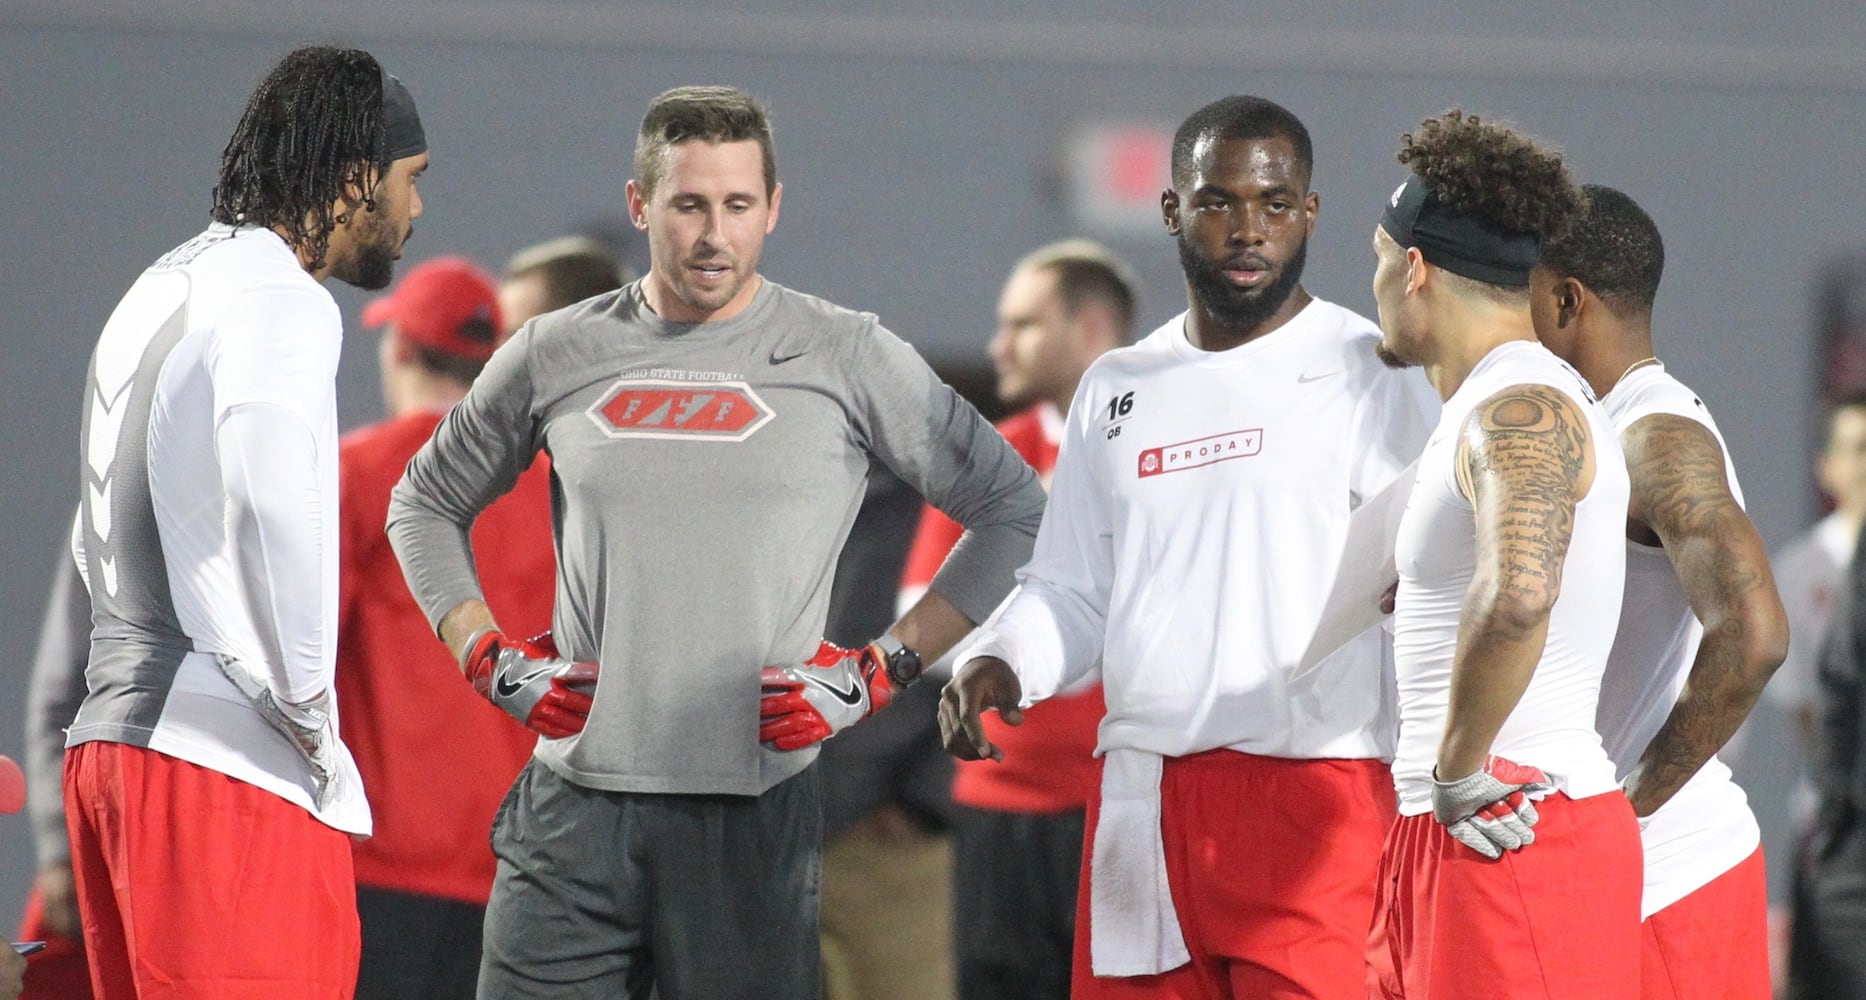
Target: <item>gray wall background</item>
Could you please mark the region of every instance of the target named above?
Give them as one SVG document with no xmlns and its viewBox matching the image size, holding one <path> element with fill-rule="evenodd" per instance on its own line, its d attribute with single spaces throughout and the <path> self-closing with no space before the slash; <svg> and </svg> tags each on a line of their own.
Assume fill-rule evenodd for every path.
<svg viewBox="0 0 1866 1000">
<path fill-rule="evenodd" d="M 1035 244 L 1074 233 L 1054 189 L 1054 149 L 1071 123 L 1090 118 L 1178 119 L 1216 95 L 1253 91 L 1291 106 L 1313 129 L 1323 210 L 1306 281 L 1311 291 L 1371 314 L 1369 237 L 1379 202 L 1402 178 L 1392 156 L 1399 132 L 1449 105 L 1511 119 L 1562 144 L 1579 176 L 1630 190 L 1660 222 L 1671 254 L 1658 312 L 1660 354 L 1719 414 L 1765 537 L 1779 546 L 1813 516 L 1807 442 L 1813 422 L 1814 280 L 1830 258 L 1865 245 L 1866 6 L 1801 0 L 1757 6 L 1660 0 L 1629 11 L 1604 3 L 1543 3 L 1529 22 L 1476 0 L 1339 7 L 1273 0 L 1216 13 L 1179 0 L 1133 9 L 1104 1 L 1061 7 L 1028 0 L 947 0 L 936 17 L 899 3 L 716 0 L 712 7 L 452 0 L 305 3 L 280 0 L 0 2 L 0 305 L 9 327 L 0 337 L 0 609 L 10 656 L 0 662 L 0 751 L 18 757 L 25 673 L 51 566 L 74 504 L 81 374 L 98 329 L 141 267 L 203 226 L 219 154 L 245 96 L 272 59 L 299 42 L 332 41 L 369 47 L 414 90 L 435 152 L 409 261 L 457 251 L 495 267 L 520 246 L 621 208 L 633 131 L 649 97 L 675 83 L 730 82 L 756 90 L 773 106 L 786 199 L 764 270 L 778 281 L 872 311 L 937 362 L 979 357 L 1004 268 Z M 346 429 L 378 417 L 373 340 L 354 326 L 364 296 L 334 286 L 352 332 L 339 387 Z M 1117 243 L 1144 275 L 1143 321 L 1161 323 L 1184 305 L 1171 243 L 1163 236 Z M 24 817 L 0 818 L 0 924 L 8 923 L 32 875 Z"/>
</svg>

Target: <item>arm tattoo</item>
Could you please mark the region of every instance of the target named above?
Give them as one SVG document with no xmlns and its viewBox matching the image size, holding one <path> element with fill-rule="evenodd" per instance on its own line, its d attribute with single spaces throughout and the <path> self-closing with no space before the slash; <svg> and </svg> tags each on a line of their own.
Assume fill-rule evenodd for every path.
<svg viewBox="0 0 1866 1000">
<path fill-rule="evenodd" d="M 1768 647 L 1786 643 L 1785 629 L 1764 543 L 1730 490 L 1722 448 L 1706 427 L 1683 417 L 1661 414 L 1643 418 L 1623 435 L 1631 481 L 1629 532 L 1654 535 L 1665 548 L 1675 574 L 1705 632 L 1681 698 L 1643 755 L 1627 786 L 1643 815 L 1669 799 L 1728 739 L 1747 714 L 1780 657 L 1770 657 Z M 1780 630 L 1779 643 L 1771 634 Z"/>
<path fill-rule="evenodd" d="M 1461 463 L 1477 518 L 1477 573 L 1495 578 L 1495 609 L 1504 613 L 1487 616 L 1487 630 L 1500 639 L 1522 634 L 1540 621 L 1559 593 L 1562 563 L 1572 535 L 1575 507 L 1584 491 L 1591 449 L 1585 416 L 1569 398 L 1547 385 L 1518 385 L 1505 389 L 1479 405 L 1466 425 L 1461 443 L 1465 458 Z M 1467 620 L 1474 620 L 1477 609 L 1467 607 Z"/>
</svg>

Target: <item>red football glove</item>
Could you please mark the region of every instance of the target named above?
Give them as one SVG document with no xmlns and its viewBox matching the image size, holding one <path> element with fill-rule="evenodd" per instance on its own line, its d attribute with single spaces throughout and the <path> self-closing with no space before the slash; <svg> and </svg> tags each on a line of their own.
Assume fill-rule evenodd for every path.
<svg viewBox="0 0 1866 1000">
<path fill-rule="evenodd" d="M 1533 827 L 1540 817 L 1530 796 L 1548 792 L 1555 786 L 1540 768 L 1524 766 L 1492 754 L 1481 769 L 1453 782 L 1438 781 L 1435 773 L 1432 797 L 1434 814 L 1453 837 L 1489 859 L 1500 858 L 1504 850 L 1516 850 L 1535 842 Z"/>
<path fill-rule="evenodd" d="M 559 739 L 582 732 L 587 721 L 600 668 L 596 662 L 566 660 L 559 654 L 549 631 L 525 641 L 514 641 L 492 628 L 482 628 L 469 639 L 462 669 L 479 694 L 529 728 L 550 739 Z"/>
<path fill-rule="evenodd" d="M 787 667 L 764 667 L 761 673 L 760 742 L 783 752 L 812 746 L 886 706 L 893 694 L 883 654 L 873 643 L 859 650 L 847 650 L 823 640 L 815 656 L 804 663 Z"/>
</svg>

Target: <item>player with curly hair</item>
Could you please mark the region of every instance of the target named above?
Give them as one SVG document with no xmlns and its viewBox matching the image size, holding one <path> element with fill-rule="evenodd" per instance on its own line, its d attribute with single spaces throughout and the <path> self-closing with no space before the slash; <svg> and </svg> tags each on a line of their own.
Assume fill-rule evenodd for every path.
<svg viewBox="0 0 1866 1000">
<path fill-rule="evenodd" d="M 1378 264 L 1373 283 L 1387 356 L 1395 364 L 1421 366 L 1445 403 L 1399 527 L 1394 649 L 1400 729 L 1393 771 L 1400 815 L 1385 844 L 1369 957 L 1370 995 L 1414 1000 L 1477 995 L 1631 998 L 1639 996 L 1640 845 L 1638 827 L 1595 726 L 1597 703 L 1623 593 L 1628 476 L 1613 427 L 1585 380 L 1536 341 L 1528 284 L 1542 246 L 1567 231 L 1583 205 L 1558 154 L 1513 129 L 1452 110 L 1404 137 L 1399 160 L 1414 172 L 1392 196 L 1373 238 Z"/>
</svg>

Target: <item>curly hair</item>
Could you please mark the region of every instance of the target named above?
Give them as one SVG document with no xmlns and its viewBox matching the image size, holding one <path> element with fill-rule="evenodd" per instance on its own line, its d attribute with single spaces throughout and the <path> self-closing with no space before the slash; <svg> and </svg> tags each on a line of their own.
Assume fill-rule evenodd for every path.
<svg viewBox="0 0 1866 1000">
<path fill-rule="evenodd" d="M 1425 120 L 1416 132 L 1404 134 L 1397 159 L 1429 182 L 1438 200 L 1460 213 L 1486 222 L 1506 232 L 1530 234 L 1545 244 L 1564 235 L 1582 211 L 1583 202 L 1558 153 L 1507 126 L 1491 123 L 1454 109 Z"/>
<path fill-rule="evenodd" d="M 1599 185 L 1583 185 L 1585 208 L 1581 217 L 1566 235 L 1543 247 L 1541 264 L 1556 275 L 1576 278 L 1616 311 L 1651 312 L 1663 274 L 1665 245 L 1654 221 L 1631 197 L 1616 189 Z"/>
<path fill-rule="evenodd" d="M 239 122 L 222 155 L 219 181 L 213 191 L 212 219 L 223 224 L 264 226 L 287 234 L 287 241 L 310 257 L 313 271 L 326 265 L 329 237 L 342 219 L 333 215 L 333 205 L 344 196 L 346 185 L 360 182 L 365 189 L 363 206 L 374 209 L 372 179 L 386 173 L 383 71 L 375 58 L 363 50 L 310 46 L 291 51 L 266 76 L 247 102 Z"/>
</svg>

